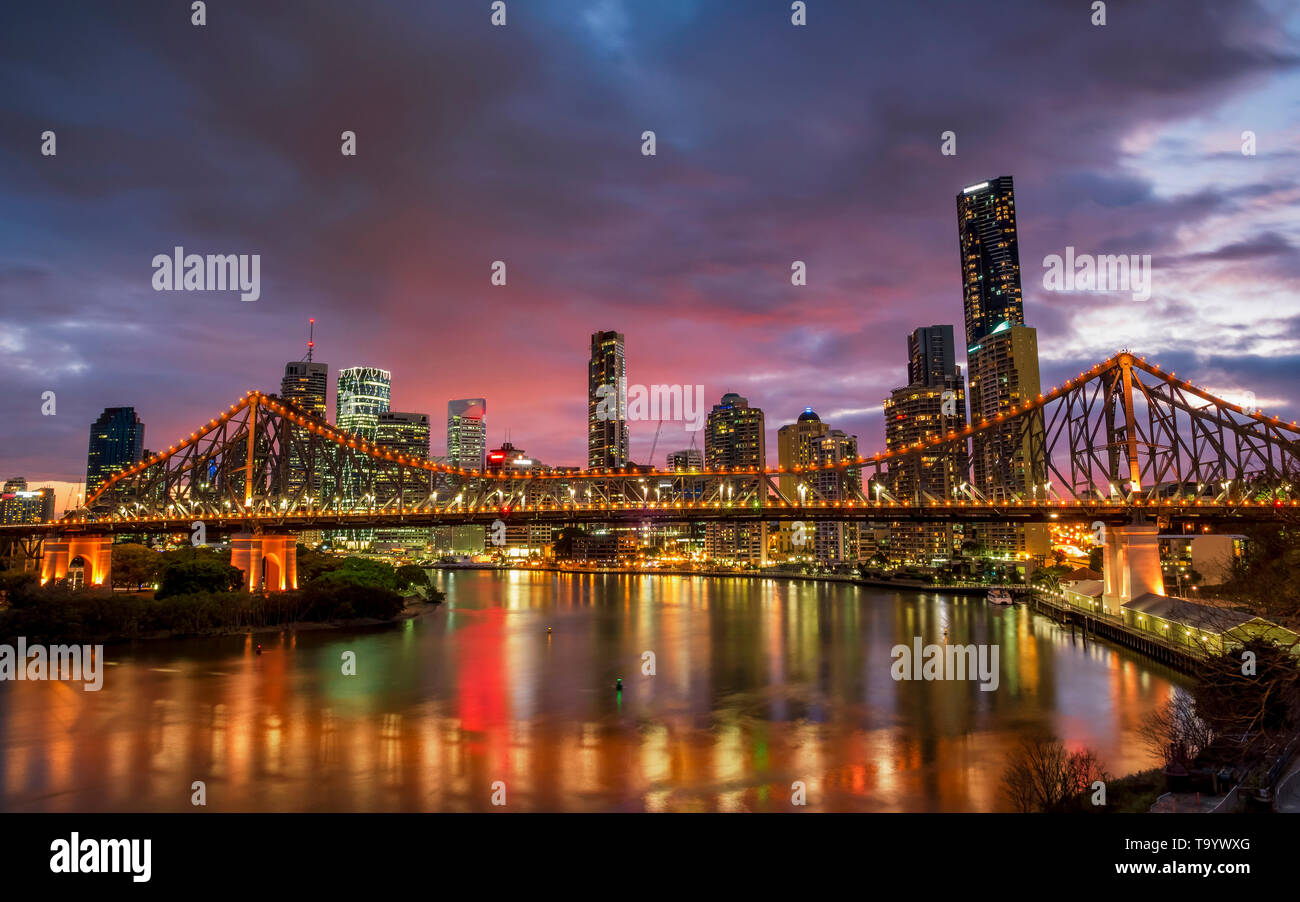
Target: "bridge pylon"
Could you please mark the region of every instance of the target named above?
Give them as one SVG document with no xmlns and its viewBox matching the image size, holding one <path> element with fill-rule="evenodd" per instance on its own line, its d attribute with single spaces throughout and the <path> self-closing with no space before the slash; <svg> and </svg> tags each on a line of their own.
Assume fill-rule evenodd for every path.
<svg viewBox="0 0 1300 902">
<path fill-rule="evenodd" d="M 278 592 L 298 589 L 296 562 L 297 535 L 289 533 L 272 533 L 259 531 L 233 534 L 231 541 L 232 553 L 231 564 L 244 573 L 244 588 L 248 591 Z"/>
<path fill-rule="evenodd" d="M 69 578 L 70 572 L 81 571 L 81 583 L 86 586 L 102 586 L 111 587 L 111 559 L 112 537 L 105 535 L 52 535 L 47 536 L 43 543 L 40 583 L 45 584 L 52 580 Z"/>
<path fill-rule="evenodd" d="M 1144 522 L 1138 522 L 1116 527 L 1107 527 L 1103 555 L 1103 569 L 1104 585 L 1102 601 L 1104 613 L 1120 616 L 1123 603 L 1148 593 L 1166 595 L 1160 559 L 1157 525 Z"/>
</svg>

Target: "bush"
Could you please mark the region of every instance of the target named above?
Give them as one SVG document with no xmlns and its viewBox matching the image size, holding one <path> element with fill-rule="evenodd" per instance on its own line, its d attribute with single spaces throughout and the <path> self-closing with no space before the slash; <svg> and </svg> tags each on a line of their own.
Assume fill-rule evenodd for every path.
<svg viewBox="0 0 1300 902">
<path fill-rule="evenodd" d="M 178 636 L 204 636 L 256 628 L 277 626 L 299 621 L 327 621 L 366 618 L 390 621 L 404 609 L 403 597 L 389 590 L 371 586 L 335 585 L 312 586 L 303 591 L 255 595 L 242 592 L 200 592 L 159 599 L 131 593 L 111 593 L 105 590 L 71 590 L 62 584 L 14 593 L 10 607 L 0 610 L 0 641 L 10 642 L 23 635 L 32 643 L 125 641 L 160 632 Z"/>
<path fill-rule="evenodd" d="M 240 588 L 243 582 L 243 571 L 215 558 L 197 558 L 168 564 L 163 571 L 160 586 L 154 597 L 161 599 L 181 595 L 229 592 Z"/>
</svg>

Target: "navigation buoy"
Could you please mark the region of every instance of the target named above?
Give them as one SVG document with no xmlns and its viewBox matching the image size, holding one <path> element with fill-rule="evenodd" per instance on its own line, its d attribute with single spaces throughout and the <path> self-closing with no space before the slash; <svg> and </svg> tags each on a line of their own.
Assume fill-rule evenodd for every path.
<svg viewBox="0 0 1300 902">
<path fill-rule="evenodd" d="M 256 654 L 260 656 L 262 653 L 262 647 L 259 643 L 256 647 Z"/>
<path fill-rule="evenodd" d="M 616 679 L 616 685 L 615 690 L 621 692 L 623 688 L 623 684 L 621 678 Z"/>
<path fill-rule="evenodd" d="M 547 630 L 548 636 L 552 634 L 552 628 L 548 627 Z"/>
</svg>

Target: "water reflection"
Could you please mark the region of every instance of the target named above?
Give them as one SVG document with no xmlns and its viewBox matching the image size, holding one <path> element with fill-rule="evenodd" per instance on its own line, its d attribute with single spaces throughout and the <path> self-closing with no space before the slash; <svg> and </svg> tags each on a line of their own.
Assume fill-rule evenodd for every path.
<svg viewBox="0 0 1300 902">
<path fill-rule="evenodd" d="M 791 783 L 805 783 L 809 810 L 914 811 L 998 809 L 998 781 L 1008 753 L 1025 731 L 1046 726 L 1074 747 L 1093 747 L 1111 773 L 1122 774 L 1153 764 L 1137 736 L 1142 716 L 1167 698 L 1181 677 L 1128 652 L 1082 639 L 1021 607 L 1000 610 L 981 600 L 813 583 L 481 571 L 442 574 L 449 604 L 421 620 L 378 629 L 159 642 L 109 648 L 104 690 L 92 694 L 62 683 L 0 683 L 0 808 L 7 810 L 190 810 L 191 783 L 205 781 L 209 811 L 488 811 L 494 782 L 503 781 L 511 810 L 790 810 Z M 944 640 L 1000 645 L 999 690 L 983 693 L 976 682 L 893 681 L 891 646 Z M 641 673 L 645 651 L 654 652 L 655 676 Z M 356 655 L 356 676 L 343 675 L 343 655 Z"/>
</svg>

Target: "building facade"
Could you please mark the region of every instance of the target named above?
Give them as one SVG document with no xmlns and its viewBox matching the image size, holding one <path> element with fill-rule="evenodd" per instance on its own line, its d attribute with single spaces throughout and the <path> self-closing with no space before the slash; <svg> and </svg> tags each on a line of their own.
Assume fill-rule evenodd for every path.
<svg viewBox="0 0 1300 902">
<path fill-rule="evenodd" d="M 856 459 L 859 455 L 857 438 L 829 426 L 809 406 L 800 414 L 796 421 L 778 429 L 778 460 L 783 472 L 779 479 L 782 494 L 793 504 L 847 500 L 861 496 L 861 469 L 856 467 L 828 470 L 809 469 Z M 800 526 L 790 523 L 782 524 L 778 545 L 794 558 L 811 558 L 826 564 L 854 563 L 859 557 L 860 524 L 831 521 L 799 522 Z"/>
<path fill-rule="evenodd" d="M 749 406 L 747 399 L 735 393 L 726 393 L 712 409 L 706 420 L 703 458 L 706 469 L 749 467 L 764 467 L 766 458 L 764 413 L 761 409 Z M 710 522 L 705 529 L 705 547 L 707 555 L 716 561 L 760 565 L 766 562 L 768 527 L 766 523 L 733 524 Z"/>
<path fill-rule="evenodd" d="M 54 519 L 54 488 L 28 489 L 25 478 L 16 477 L 6 481 L 0 494 L 0 525 L 12 525 L 48 522 Z"/>
<path fill-rule="evenodd" d="M 967 423 L 966 391 L 961 369 L 955 362 L 953 326 L 937 325 L 916 329 L 908 338 L 909 385 L 894 390 L 883 405 L 887 450 L 896 451 L 963 429 Z M 895 499 L 918 503 L 928 497 L 941 502 L 956 497 L 969 478 L 969 459 L 965 441 L 954 450 L 940 449 L 924 456 L 891 460 L 884 486 Z M 949 523 L 916 524 L 897 522 L 892 524 L 889 557 L 900 562 L 935 564 L 951 558 L 964 533 Z"/>
<path fill-rule="evenodd" d="M 115 474 L 126 467 L 142 460 L 145 426 L 132 407 L 106 408 L 90 429 L 87 467 L 86 494 L 87 499 Z"/>
<path fill-rule="evenodd" d="M 1036 331 L 1025 326 L 1013 181 L 1009 175 L 964 188 L 956 197 L 969 381 L 970 423 L 978 426 L 1028 399 L 1036 399 L 1040 391 Z M 972 436 L 971 453 L 974 488 L 989 499 L 1028 498 L 1043 489 L 1045 474 L 1032 472 L 1028 450 L 1033 432 L 1041 433 L 1041 415 L 1025 429 L 1023 417 Z M 981 544 L 995 555 L 1036 557 L 1048 552 L 1046 527 L 993 525 L 975 530 Z"/>
<path fill-rule="evenodd" d="M 281 382 L 280 397 L 294 404 L 304 412 L 327 422 L 328 364 L 307 360 L 286 362 Z M 307 469 L 298 445 L 294 443 L 289 446 L 288 491 L 295 496 L 307 485 Z M 316 484 L 308 487 L 310 496 L 318 496 L 324 480 L 323 473 L 316 480 Z M 307 438 L 306 431 L 303 427 L 291 426 L 292 434 L 304 443 Z"/>
<path fill-rule="evenodd" d="M 588 374 L 588 468 L 617 468 L 628 465 L 630 440 L 627 422 L 627 388 L 624 340 L 623 334 L 611 331 L 592 333 Z"/>
<path fill-rule="evenodd" d="M 482 471 L 485 465 L 486 441 L 486 400 L 482 398 L 450 400 L 447 407 L 447 449 L 446 464 L 451 467 Z"/>
</svg>

